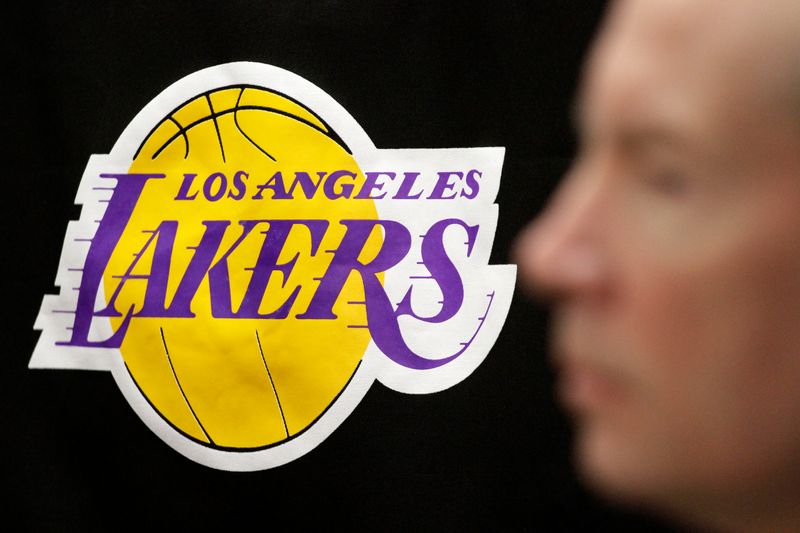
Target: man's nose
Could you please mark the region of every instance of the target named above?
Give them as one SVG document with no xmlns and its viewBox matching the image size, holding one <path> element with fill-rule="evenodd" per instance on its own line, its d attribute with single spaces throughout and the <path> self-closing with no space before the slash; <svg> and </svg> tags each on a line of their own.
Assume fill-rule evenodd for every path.
<svg viewBox="0 0 800 533">
<path fill-rule="evenodd" d="M 545 298 L 563 298 L 583 294 L 596 293 L 604 288 L 608 278 L 606 251 L 602 241 L 603 227 L 602 184 L 582 173 L 574 172 L 565 179 L 543 213 L 526 228 L 519 237 L 515 251 L 521 284 L 536 295 Z"/>
</svg>

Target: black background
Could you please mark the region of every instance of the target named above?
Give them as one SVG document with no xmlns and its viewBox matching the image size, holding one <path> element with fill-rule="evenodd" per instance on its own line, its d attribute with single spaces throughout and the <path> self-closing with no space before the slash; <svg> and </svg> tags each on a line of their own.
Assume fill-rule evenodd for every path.
<svg viewBox="0 0 800 533">
<path fill-rule="evenodd" d="M 584 54 L 605 9 L 603 1 L 497 2 L 486 3 L 385 1 L 161 2 L 35 4 L 5 16 L 4 51 L 7 55 L 3 120 L 6 142 L 3 214 L 5 279 L 4 338 L 7 343 L 2 371 L 3 520 L 20 520 L 23 530 L 88 531 L 171 527 L 178 531 L 250 528 L 304 530 L 312 526 L 394 531 L 542 530 L 546 531 L 651 530 L 665 527 L 648 517 L 610 507 L 583 490 L 571 466 L 569 422 L 552 399 L 553 374 L 546 360 L 546 313 L 518 291 L 500 337 L 484 363 L 464 382 L 438 394 L 414 396 L 397 393 L 377 383 L 341 427 L 312 452 L 283 467 L 254 473 L 226 473 L 192 463 L 163 443 L 133 413 L 107 372 L 27 370 L 38 333 L 31 330 L 44 293 L 57 293 L 53 285 L 67 221 L 79 218 L 80 208 L 71 204 L 90 153 L 107 153 L 132 117 L 167 86 L 195 70 L 230 61 L 259 61 L 291 70 L 325 90 L 354 116 L 379 148 L 506 146 L 507 151 L 499 195 L 500 219 L 491 263 L 507 263 L 515 235 L 539 210 L 568 164 L 575 145 L 568 115 Z"/>
</svg>

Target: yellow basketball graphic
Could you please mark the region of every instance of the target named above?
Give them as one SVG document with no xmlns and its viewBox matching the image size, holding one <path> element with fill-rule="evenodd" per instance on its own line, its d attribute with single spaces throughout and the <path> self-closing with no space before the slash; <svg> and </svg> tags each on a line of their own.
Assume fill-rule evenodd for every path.
<svg viewBox="0 0 800 533">
<path fill-rule="evenodd" d="M 205 276 L 191 299 L 191 317 L 133 317 L 119 351 L 134 382 L 155 411 L 180 433 L 211 448 L 253 450 L 277 445 L 304 432 L 329 408 L 354 374 L 369 343 L 362 281 L 352 272 L 333 309 L 337 319 L 313 320 L 295 318 L 306 308 L 345 231 L 340 219 L 378 219 L 373 200 L 328 197 L 322 193 L 321 177 L 344 169 L 356 176 L 337 185 L 353 184 L 356 191 L 365 179 L 347 147 L 319 116 L 298 102 L 270 90 L 252 86 L 232 86 L 196 96 L 168 114 L 145 138 L 128 172 L 165 174 L 165 178 L 148 180 L 106 268 L 103 283 L 106 300 L 124 315 L 128 309 L 140 310 L 155 279 L 155 267 L 170 253 L 166 284 L 166 306 L 171 303 L 199 247 L 213 227 L 223 232 L 213 260 L 225 270 L 229 281 L 227 294 Z M 300 223 L 291 227 L 277 261 L 292 266 L 285 273 L 272 272 L 257 308 L 265 316 L 290 303 L 286 318 L 220 318 L 212 313 L 212 291 L 223 294 L 234 311 L 241 305 L 257 272 L 254 267 L 270 236 L 271 220 L 327 220 L 327 228 L 314 254 L 310 229 Z M 278 176 L 289 190 L 297 174 L 305 172 L 311 179 L 295 185 L 290 199 L 275 194 L 276 188 L 263 187 Z M 365 262 L 376 255 L 382 243 L 381 231 L 375 230 L 362 252 Z M 317 182 L 319 190 L 309 196 L 303 186 Z M 110 317 L 114 330 L 121 326 L 122 316 Z"/>
</svg>

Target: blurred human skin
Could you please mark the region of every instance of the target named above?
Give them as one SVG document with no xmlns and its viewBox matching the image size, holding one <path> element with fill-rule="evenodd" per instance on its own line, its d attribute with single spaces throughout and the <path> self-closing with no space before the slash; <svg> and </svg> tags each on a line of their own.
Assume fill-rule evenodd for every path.
<svg viewBox="0 0 800 533">
<path fill-rule="evenodd" d="M 516 252 L 523 284 L 552 303 L 552 357 L 559 374 L 558 393 L 576 423 L 575 459 L 586 482 L 611 500 L 642 505 L 696 526 L 729 531 L 800 531 L 800 28 L 800 3 L 795 0 L 629 0 L 613 3 L 586 65 L 576 110 L 579 147 L 577 158 L 544 212 L 520 235 Z"/>
</svg>

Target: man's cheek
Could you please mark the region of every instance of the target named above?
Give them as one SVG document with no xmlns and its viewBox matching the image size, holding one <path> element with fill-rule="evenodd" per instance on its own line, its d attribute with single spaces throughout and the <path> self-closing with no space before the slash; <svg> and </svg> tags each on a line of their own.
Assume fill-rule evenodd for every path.
<svg viewBox="0 0 800 533">
<path fill-rule="evenodd" d="M 686 347 L 696 345 L 702 335 L 698 328 L 698 296 L 693 285 L 669 272 L 648 271 L 643 267 L 640 276 L 633 272 L 628 280 L 629 286 L 623 312 L 624 322 L 619 326 L 620 332 L 630 337 L 635 349 L 645 361 L 651 361 L 653 365 L 662 366 L 665 362 L 672 366 L 681 366 L 692 358 Z"/>
</svg>

